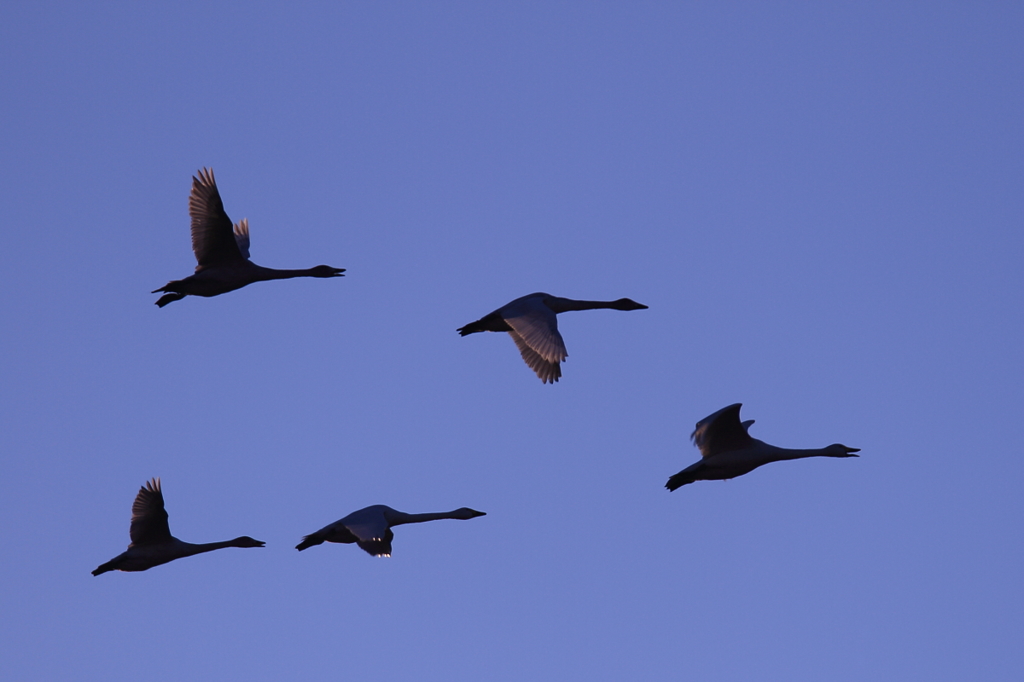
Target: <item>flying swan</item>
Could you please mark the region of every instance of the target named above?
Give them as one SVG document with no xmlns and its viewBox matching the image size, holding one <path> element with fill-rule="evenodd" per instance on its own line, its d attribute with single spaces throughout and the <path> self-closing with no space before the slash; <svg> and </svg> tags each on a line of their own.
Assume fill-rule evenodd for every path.
<svg viewBox="0 0 1024 682">
<path fill-rule="evenodd" d="M 612 309 L 624 311 L 647 309 L 647 306 L 626 298 L 610 301 L 584 301 L 557 297 L 544 293 L 535 293 L 514 300 L 480 319 L 456 330 L 462 336 L 483 331 L 508 332 L 516 344 L 525 362 L 545 384 L 557 382 L 561 376 L 560 363 L 567 358 L 566 347 L 557 327 L 556 314 L 571 311 L 601 309 Z"/>
<path fill-rule="evenodd" d="M 233 291 L 255 282 L 300 277 L 324 278 L 341 276 L 345 269 L 321 265 L 309 269 L 281 270 L 258 266 L 249 259 L 250 238 L 247 218 L 233 226 L 223 207 L 212 169 L 204 168 L 198 172 L 198 178 L 194 176 L 189 202 L 193 251 L 198 262 L 195 273 L 183 279 L 172 281 L 151 293 L 167 292 L 155 302 L 161 308 L 188 295 L 210 297 Z"/>
<path fill-rule="evenodd" d="M 777 447 L 751 437 L 747 432 L 753 420 L 741 423 L 739 417 L 741 402 L 721 409 L 697 423 L 691 438 L 700 451 L 703 459 L 669 478 L 666 487 L 671 491 L 698 480 L 724 480 L 743 475 L 767 463 L 818 456 L 833 457 L 858 457 L 859 449 L 837 444 L 818 449 L 793 449 Z"/>
<path fill-rule="evenodd" d="M 131 543 L 126 551 L 92 571 L 92 575 L 97 576 L 103 573 L 116 570 L 128 572 L 144 571 L 156 566 L 181 558 L 228 547 L 252 548 L 265 546 L 264 542 L 245 536 L 222 542 L 195 544 L 184 542 L 171 536 L 159 478 L 154 478 L 141 488 L 133 504 L 130 531 Z"/>
<path fill-rule="evenodd" d="M 354 512 L 312 534 L 305 536 L 295 548 L 300 551 L 327 542 L 349 544 L 354 543 L 372 556 L 390 556 L 392 550 L 393 526 L 445 519 L 469 520 L 486 514 L 466 507 L 448 512 L 410 514 L 399 511 L 384 505 L 373 505 Z"/>
</svg>

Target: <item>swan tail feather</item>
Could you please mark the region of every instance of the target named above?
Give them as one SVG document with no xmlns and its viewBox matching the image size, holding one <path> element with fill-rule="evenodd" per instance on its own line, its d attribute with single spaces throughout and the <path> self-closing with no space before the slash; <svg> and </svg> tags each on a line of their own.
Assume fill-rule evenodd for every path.
<svg viewBox="0 0 1024 682">
<path fill-rule="evenodd" d="M 305 536 L 302 540 L 296 547 L 297 551 L 302 551 L 311 547 L 322 544 L 325 541 L 323 537 L 320 533 L 315 533 L 310 535 Z"/>
<path fill-rule="evenodd" d="M 511 328 L 501 315 L 495 312 L 457 329 L 457 331 L 461 336 L 465 336 L 469 334 L 488 331 L 499 332 L 504 332 L 511 331 Z"/>
<path fill-rule="evenodd" d="M 97 576 L 103 573 L 112 571 L 117 569 L 113 565 L 114 561 L 110 561 L 101 565 L 91 572 L 93 576 Z"/>
<path fill-rule="evenodd" d="M 186 296 L 186 294 L 176 293 L 167 293 L 161 297 L 156 301 L 156 305 L 161 308 L 174 301 L 180 300 Z M 156 291 L 162 291 L 161 289 Z"/>
<path fill-rule="evenodd" d="M 702 467 L 703 462 L 697 462 L 669 478 L 665 486 L 670 491 L 674 491 L 683 486 L 702 479 L 698 472 Z"/>
</svg>

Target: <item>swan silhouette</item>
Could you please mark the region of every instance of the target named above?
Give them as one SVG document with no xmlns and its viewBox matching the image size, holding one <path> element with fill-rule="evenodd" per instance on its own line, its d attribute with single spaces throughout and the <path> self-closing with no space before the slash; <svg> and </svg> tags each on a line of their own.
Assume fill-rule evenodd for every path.
<svg viewBox="0 0 1024 682">
<path fill-rule="evenodd" d="M 462 336 L 483 331 L 508 332 L 516 344 L 525 362 L 545 384 L 557 382 L 561 376 L 560 363 L 568 357 L 564 342 L 557 328 L 556 314 L 563 312 L 596 309 L 612 309 L 626 311 L 644 309 L 649 307 L 626 298 L 610 301 L 584 301 L 557 297 L 544 293 L 535 293 L 514 300 L 480 319 L 456 330 Z"/>
<path fill-rule="evenodd" d="M 233 291 L 255 282 L 300 277 L 324 278 L 341 276 L 345 269 L 321 265 L 309 269 L 283 270 L 262 267 L 249 260 L 250 239 L 247 218 L 233 226 L 223 207 L 212 169 L 198 171 L 198 178 L 194 176 L 189 201 L 193 250 L 198 263 L 194 274 L 180 280 L 172 281 L 151 293 L 166 292 L 155 304 L 161 307 L 188 295 L 210 297 Z"/>
<path fill-rule="evenodd" d="M 349 544 L 354 543 L 373 556 L 391 556 L 393 533 L 391 527 L 400 525 L 446 519 L 466 520 L 485 515 L 485 513 L 464 507 L 450 512 L 426 513 L 412 514 L 399 511 L 384 505 L 373 505 L 354 512 L 339 520 L 303 538 L 295 548 L 300 551 L 327 542 Z"/>
<path fill-rule="evenodd" d="M 186 543 L 171 536 L 159 478 L 154 478 L 141 488 L 133 504 L 130 531 L 131 543 L 126 551 L 92 571 L 92 575 L 97 576 L 103 573 L 116 570 L 128 572 L 142 571 L 178 559 L 227 547 L 238 547 L 242 548 L 263 547 L 265 543 L 244 535 L 229 541 L 201 544 Z"/>
<path fill-rule="evenodd" d="M 717 480 L 730 479 L 747 473 L 767 463 L 818 456 L 833 457 L 858 457 L 859 449 L 837 444 L 818 449 L 792 449 L 776 447 L 748 435 L 747 431 L 754 421 L 739 422 L 740 402 L 723 408 L 697 423 L 691 438 L 701 452 L 702 459 L 669 478 L 666 487 L 671 491 L 698 480 Z"/>
</svg>

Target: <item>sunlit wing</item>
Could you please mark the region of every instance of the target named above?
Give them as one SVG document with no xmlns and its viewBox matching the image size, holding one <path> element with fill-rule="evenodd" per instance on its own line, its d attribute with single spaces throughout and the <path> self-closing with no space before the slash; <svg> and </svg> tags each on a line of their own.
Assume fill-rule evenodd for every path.
<svg viewBox="0 0 1024 682">
<path fill-rule="evenodd" d="M 523 359 L 530 368 L 541 378 L 543 383 L 552 383 L 557 381 L 561 376 L 561 370 L 558 362 L 550 362 L 544 359 L 541 355 L 531 348 L 521 336 L 515 330 L 508 333 L 517 345 Z"/>
<path fill-rule="evenodd" d="M 568 356 L 562 337 L 558 331 L 556 314 L 545 306 L 541 305 L 514 315 L 506 315 L 505 320 L 526 345 L 544 360 L 548 362 L 560 362 Z"/>
</svg>

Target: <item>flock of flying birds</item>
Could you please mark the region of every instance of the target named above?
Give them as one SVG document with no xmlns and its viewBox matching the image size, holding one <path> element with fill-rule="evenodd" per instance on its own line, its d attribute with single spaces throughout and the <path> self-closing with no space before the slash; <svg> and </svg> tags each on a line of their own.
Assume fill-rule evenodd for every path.
<svg viewBox="0 0 1024 682">
<path fill-rule="evenodd" d="M 301 277 L 342 277 L 345 269 L 322 265 L 302 270 L 281 270 L 262 267 L 249 260 L 249 230 L 246 218 L 233 225 L 226 213 L 211 169 L 203 168 L 193 180 L 189 203 L 192 245 L 198 264 L 193 275 L 171 282 L 151 293 L 164 293 L 155 303 L 161 307 L 190 295 L 209 297 L 233 291 L 254 282 Z M 857 457 L 858 449 L 836 444 L 816 449 L 779 448 L 752 437 L 747 433 L 754 420 L 740 422 L 740 402 L 716 412 L 697 423 L 691 438 L 701 453 L 701 460 L 670 477 L 665 486 L 671 491 L 698 480 L 724 480 L 743 475 L 766 463 L 810 457 Z M 456 330 L 462 336 L 485 331 L 509 333 L 525 361 L 544 383 L 555 383 L 561 376 L 560 363 L 567 358 L 566 346 L 557 328 L 557 313 L 592 309 L 637 310 L 649 307 L 627 298 L 610 301 L 582 301 L 535 293 L 517 299 Z M 244 536 L 221 542 L 199 544 L 185 543 L 170 534 L 160 481 L 156 477 L 140 489 L 133 504 L 130 531 L 131 543 L 126 551 L 95 569 L 93 576 L 115 570 L 131 572 L 141 571 L 184 557 L 228 547 L 263 547 L 266 543 Z M 393 526 L 444 519 L 468 520 L 486 514 L 466 507 L 449 512 L 410 514 L 380 504 L 361 509 L 304 537 L 296 547 L 300 551 L 325 542 L 355 544 L 372 556 L 391 556 Z"/>
</svg>

